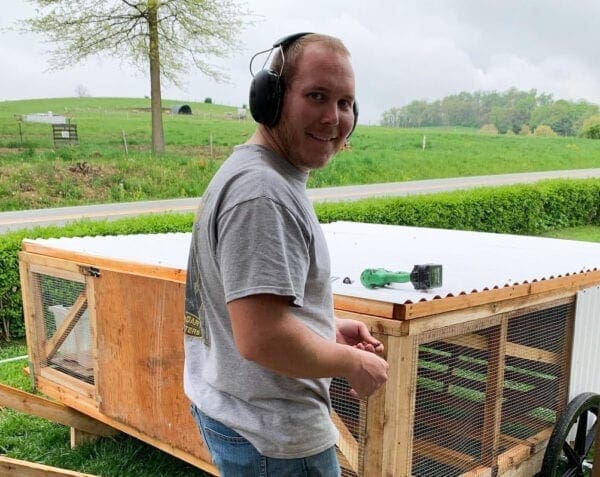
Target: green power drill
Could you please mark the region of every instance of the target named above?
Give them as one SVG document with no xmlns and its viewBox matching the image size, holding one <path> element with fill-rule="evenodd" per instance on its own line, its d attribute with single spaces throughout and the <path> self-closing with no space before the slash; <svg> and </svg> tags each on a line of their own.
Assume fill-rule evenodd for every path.
<svg viewBox="0 0 600 477">
<path fill-rule="evenodd" d="M 392 282 L 401 283 L 411 282 L 415 289 L 420 290 L 425 290 L 442 286 L 442 265 L 438 264 L 426 264 L 422 265 L 414 265 L 412 272 L 393 272 L 382 268 L 372 269 L 365 269 L 361 274 L 360 278 L 361 282 L 365 287 L 370 288 L 384 287 L 391 284 Z"/>
</svg>

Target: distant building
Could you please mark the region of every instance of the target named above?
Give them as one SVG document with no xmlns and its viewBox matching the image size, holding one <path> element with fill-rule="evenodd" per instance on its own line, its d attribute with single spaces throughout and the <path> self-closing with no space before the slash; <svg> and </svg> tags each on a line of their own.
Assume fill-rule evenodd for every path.
<svg viewBox="0 0 600 477">
<path fill-rule="evenodd" d="M 191 107 L 188 105 L 185 104 L 181 105 L 175 105 L 171 107 L 171 113 L 174 114 L 184 114 L 191 115 L 192 113 Z"/>
<path fill-rule="evenodd" d="M 66 124 L 70 121 L 66 116 L 58 115 L 54 115 L 51 110 L 46 113 L 34 113 L 22 115 L 16 118 L 20 120 L 26 122 L 48 123 L 51 124 Z"/>
</svg>

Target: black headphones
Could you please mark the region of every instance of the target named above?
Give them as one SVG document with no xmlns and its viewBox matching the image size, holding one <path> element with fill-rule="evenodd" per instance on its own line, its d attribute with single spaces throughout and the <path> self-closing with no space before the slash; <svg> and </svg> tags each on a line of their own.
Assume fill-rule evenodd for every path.
<svg viewBox="0 0 600 477">
<path fill-rule="evenodd" d="M 278 122 L 280 118 L 285 88 L 284 80 L 281 76 L 283 68 L 282 62 L 282 69 L 278 72 L 264 68 L 254 75 L 250 87 L 249 104 L 251 114 L 255 121 L 269 127 L 275 126 Z M 256 53 L 252 58 L 250 62 L 250 70 L 252 75 L 252 63 L 256 56 L 267 52 L 271 53 L 276 48 L 281 48 L 283 55 L 283 50 L 300 38 L 312 33 L 308 32 L 302 32 L 289 35 L 280 39 L 273 44 L 272 48 Z M 358 117 L 358 105 L 355 100 L 353 104 L 354 122 L 352 129 L 348 135 L 349 138 L 356 126 Z"/>
</svg>

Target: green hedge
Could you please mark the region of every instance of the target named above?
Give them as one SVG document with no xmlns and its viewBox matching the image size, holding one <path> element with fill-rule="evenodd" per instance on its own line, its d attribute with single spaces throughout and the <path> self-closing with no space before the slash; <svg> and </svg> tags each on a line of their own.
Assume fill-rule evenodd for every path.
<svg viewBox="0 0 600 477">
<path fill-rule="evenodd" d="M 600 221 L 600 179 L 582 180 L 558 180 L 543 182 L 537 184 L 478 189 L 422 196 L 370 199 L 353 202 L 327 203 L 316 204 L 315 208 L 320 221 L 324 223 L 343 220 L 350 221 L 479 231 L 528 235 L 538 235 L 549 230 L 584 225 L 597 225 Z M 20 338 L 24 336 L 24 328 L 17 255 L 23 238 L 37 238 L 133 234 L 142 233 L 190 232 L 194 214 L 165 214 L 138 217 L 111 222 L 86 220 L 59 227 L 38 228 L 10 233 L 0 237 L 0 339 Z"/>
<path fill-rule="evenodd" d="M 316 204 L 316 209 L 320 221 L 324 223 L 341 220 L 425 227 L 530 235 L 538 235 L 548 230 L 599 223 L 600 179 L 579 180 L 559 180 L 547 181 L 536 184 L 477 189 L 423 196 L 369 199 L 356 202 Z"/>
</svg>

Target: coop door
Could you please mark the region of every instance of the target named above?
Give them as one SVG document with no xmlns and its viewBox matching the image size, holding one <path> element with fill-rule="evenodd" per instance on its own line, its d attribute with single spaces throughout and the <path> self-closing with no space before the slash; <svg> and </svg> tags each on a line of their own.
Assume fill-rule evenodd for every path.
<svg viewBox="0 0 600 477">
<path fill-rule="evenodd" d="M 94 362 L 94 348 L 89 296 L 93 296 L 89 289 L 90 285 L 85 274 L 85 269 L 61 260 L 54 261 L 46 259 L 44 265 L 34 263 L 39 260 L 34 256 L 29 256 L 32 263 L 22 264 L 21 274 L 23 287 L 23 296 L 28 344 L 33 371 L 36 377 L 43 377 L 56 384 L 77 390 L 95 383 Z M 27 258 L 27 254 L 22 254 L 22 258 Z"/>
<path fill-rule="evenodd" d="M 421 477 L 436 476 L 450 477 L 472 475 L 475 469 L 505 469 L 514 464 L 518 451 L 532 449 L 548 438 L 566 397 L 567 371 L 570 329 L 573 321 L 573 307 L 571 302 L 556 301 L 551 303 L 491 317 L 487 320 L 450 327 L 446 336 L 437 336 L 432 340 L 424 340 L 419 347 L 413 447 L 414 451 L 412 475 Z M 437 335 L 443 335 L 445 330 L 436 330 Z"/>
</svg>

